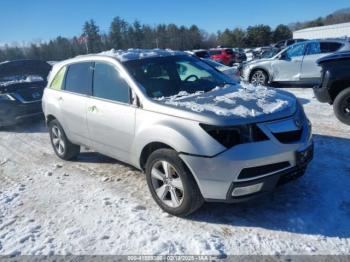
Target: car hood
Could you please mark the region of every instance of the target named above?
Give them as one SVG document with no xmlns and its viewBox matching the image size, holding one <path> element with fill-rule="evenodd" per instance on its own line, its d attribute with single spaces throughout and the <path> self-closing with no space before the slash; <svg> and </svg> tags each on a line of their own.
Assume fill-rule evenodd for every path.
<svg viewBox="0 0 350 262">
<path fill-rule="evenodd" d="M 172 97 L 158 98 L 157 102 L 169 108 L 169 110 L 163 109 L 157 109 L 172 115 L 210 124 L 227 125 L 231 125 L 240 123 L 259 122 L 277 119 L 290 116 L 295 113 L 296 107 L 296 100 L 295 96 L 287 92 L 265 87 L 255 87 L 251 85 L 227 85 L 223 87 L 217 87 L 208 92 L 197 92 L 193 94 L 182 92 Z"/>
<path fill-rule="evenodd" d="M 250 61 L 245 64 L 245 66 L 248 66 L 261 63 L 266 62 L 273 60 L 273 58 L 266 58 L 262 59 L 259 59 Z"/>
<path fill-rule="evenodd" d="M 8 61 L 0 63 L 0 78 L 22 75 L 35 75 L 40 76 L 44 79 L 46 79 L 51 69 L 51 65 L 43 61 L 37 60 L 16 60 L 14 61 Z"/>
</svg>

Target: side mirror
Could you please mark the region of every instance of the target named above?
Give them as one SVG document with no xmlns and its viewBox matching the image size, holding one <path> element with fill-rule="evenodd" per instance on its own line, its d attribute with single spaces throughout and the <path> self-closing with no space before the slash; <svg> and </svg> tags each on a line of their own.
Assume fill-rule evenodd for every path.
<svg viewBox="0 0 350 262">
<path fill-rule="evenodd" d="M 290 60 L 284 51 L 283 53 L 281 53 L 278 57 L 279 60 Z"/>
</svg>

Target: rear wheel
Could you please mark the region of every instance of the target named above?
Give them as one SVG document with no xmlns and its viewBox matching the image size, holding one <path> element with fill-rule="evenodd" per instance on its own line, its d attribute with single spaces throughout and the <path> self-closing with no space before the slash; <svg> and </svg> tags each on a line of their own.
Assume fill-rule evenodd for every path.
<svg viewBox="0 0 350 262">
<path fill-rule="evenodd" d="M 268 82 L 268 75 L 262 70 L 259 69 L 254 71 L 253 72 L 250 78 L 250 83 L 254 85 L 255 86 L 260 86 L 258 85 L 266 86 Z"/>
<path fill-rule="evenodd" d="M 350 125 L 350 87 L 340 92 L 335 99 L 334 102 L 333 106 L 334 112 L 336 116 L 339 120 L 345 124 Z"/>
<path fill-rule="evenodd" d="M 74 144 L 69 141 L 63 129 L 57 120 L 51 120 L 48 125 L 51 143 L 55 152 L 58 157 L 64 160 L 70 160 L 76 158 L 80 152 L 80 146 Z"/>
<path fill-rule="evenodd" d="M 204 201 L 197 185 L 192 175 L 174 150 L 168 149 L 159 149 L 152 153 L 148 159 L 146 165 L 146 176 L 149 189 L 151 192 L 152 196 L 159 206 L 165 211 L 176 216 L 186 216 L 200 208 Z"/>
</svg>

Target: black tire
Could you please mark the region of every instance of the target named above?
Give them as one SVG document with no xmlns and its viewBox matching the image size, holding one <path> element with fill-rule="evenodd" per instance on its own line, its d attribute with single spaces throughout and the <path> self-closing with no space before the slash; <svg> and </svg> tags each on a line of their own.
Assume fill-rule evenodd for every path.
<svg viewBox="0 0 350 262">
<path fill-rule="evenodd" d="M 204 200 L 196 182 L 188 169 L 182 161 L 177 155 L 176 151 L 169 149 L 160 149 L 155 151 L 151 154 L 147 160 L 146 165 L 146 177 L 148 186 L 153 198 L 162 209 L 167 212 L 175 216 L 184 217 L 190 214 L 200 208 L 204 202 Z M 183 188 L 182 200 L 181 204 L 177 207 L 171 207 L 163 202 L 158 196 L 155 188 L 153 183 L 154 179 L 151 173 L 153 167 L 160 161 L 164 161 L 168 162 L 171 166 L 175 168 L 176 174 L 181 180 Z"/>
<path fill-rule="evenodd" d="M 64 160 L 71 160 L 76 158 L 80 152 L 80 146 L 74 144 L 69 141 L 62 127 L 58 121 L 57 120 L 53 120 L 48 123 L 49 132 L 50 136 L 50 140 L 55 153 L 58 157 Z M 60 153 L 60 151 L 55 144 L 54 140 L 56 136 L 54 132 L 55 132 L 56 129 L 56 133 L 58 128 L 61 135 L 61 140 L 64 145 L 63 149 Z"/>
<path fill-rule="evenodd" d="M 334 112 L 336 116 L 341 122 L 345 124 L 350 125 L 350 87 L 346 89 L 345 89 L 339 93 L 336 97 L 334 101 L 333 108 Z"/>
<path fill-rule="evenodd" d="M 257 70 L 254 70 L 251 74 L 249 78 L 249 82 L 254 85 L 260 85 L 267 86 L 268 84 L 269 79 L 268 75 L 265 71 L 260 69 L 255 69 Z M 263 80 L 258 83 L 253 80 L 253 79 L 255 75 L 255 74 L 260 75 L 261 75 L 261 77 L 265 80 Z"/>
</svg>

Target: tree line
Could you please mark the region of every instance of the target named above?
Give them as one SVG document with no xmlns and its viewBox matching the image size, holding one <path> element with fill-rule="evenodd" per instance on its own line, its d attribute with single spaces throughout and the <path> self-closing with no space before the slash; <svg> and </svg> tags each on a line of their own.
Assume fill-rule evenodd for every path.
<svg viewBox="0 0 350 262">
<path fill-rule="evenodd" d="M 274 29 L 267 25 L 262 25 L 251 26 L 246 29 L 237 28 L 231 29 L 227 29 L 210 34 L 194 25 L 188 27 L 184 26 L 178 26 L 174 24 L 160 24 L 152 26 L 144 24 L 137 20 L 131 23 L 118 16 L 113 19 L 110 25 L 108 32 L 102 32 L 94 20 L 86 21 L 83 26 L 81 35 L 70 38 L 59 36 L 52 40 L 45 42 L 33 43 L 21 46 L 17 45 L 6 45 L 0 48 L 0 61 L 22 59 L 61 60 L 87 53 L 96 53 L 114 48 L 115 49 L 142 48 L 168 48 L 176 50 L 188 50 L 215 47 L 219 45 L 231 47 L 241 47 L 239 48 L 265 46 L 278 41 L 287 39 L 292 37 L 292 30 L 313 26 L 329 24 L 350 21 L 350 12 L 344 12 L 334 13 L 326 17 L 303 23 L 297 23 L 289 25 L 279 25 Z"/>
<path fill-rule="evenodd" d="M 292 33 L 287 26 L 280 25 L 273 31 L 269 26 L 263 25 L 259 25 L 250 27 L 246 30 L 240 29 L 227 30 L 213 34 L 209 34 L 195 25 L 189 26 L 178 26 L 174 24 L 160 24 L 153 26 L 141 23 L 137 20 L 132 23 L 129 23 L 120 17 L 115 17 L 111 23 L 107 33 L 102 32 L 94 20 L 86 21 L 83 26 L 81 36 L 77 36 L 70 38 L 60 36 L 47 42 L 39 43 L 32 43 L 28 46 L 6 45 L 0 49 L 0 61 L 19 59 L 61 60 L 87 53 L 96 53 L 114 48 L 115 49 L 142 48 L 168 48 L 176 50 L 187 50 L 216 47 L 218 45 L 223 45 L 233 47 L 237 47 L 260 46 L 269 44 L 274 41 L 278 41 L 286 38 L 290 38 Z"/>
</svg>

